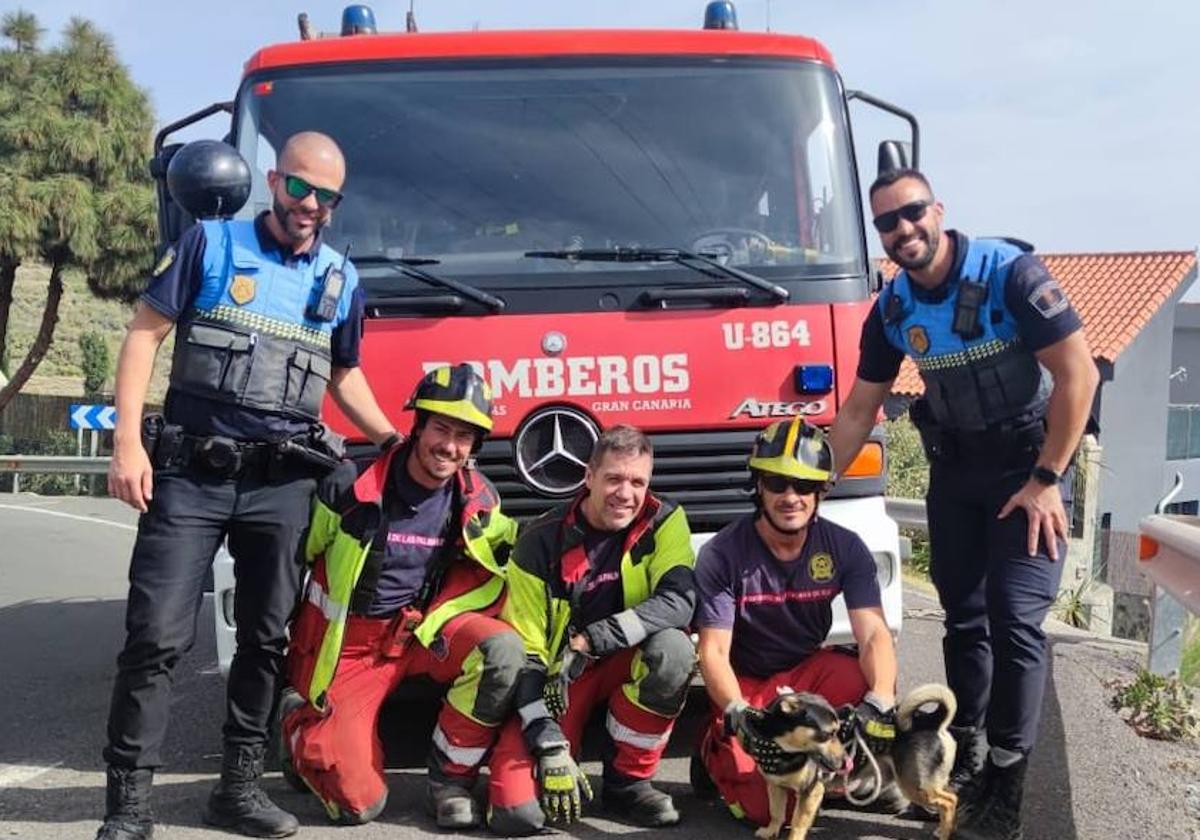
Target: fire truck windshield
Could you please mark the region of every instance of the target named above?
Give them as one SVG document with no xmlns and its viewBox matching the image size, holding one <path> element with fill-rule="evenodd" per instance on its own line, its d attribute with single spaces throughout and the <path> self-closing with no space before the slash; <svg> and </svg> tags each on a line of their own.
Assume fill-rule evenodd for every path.
<svg viewBox="0 0 1200 840">
<path fill-rule="evenodd" d="M 732 58 L 638 58 L 478 61 L 413 61 L 276 69 L 247 79 L 240 96 L 235 129 L 237 146 L 256 172 L 253 193 L 242 215 L 259 213 L 270 205 L 264 178 L 283 142 L 296 131 L 314 129 L 333 135 L 346 153 L 349 176 L 328 237 L 338 247 L 352 241 L 354 256 L 364 264 L 435 258 L 439 277 L 460 277 L 475 288 L 528 289 L 546 285 L 548 272 L 557 272 L 555 284 L 587 283 L 615 268 L 609 263 L 526 259 L 527 251 L 545 250 L 671 247 L 711 255 L 774 282 L 865 275 L 860 213 L 838 80 L 830 68 L 812 62 Z M 677 265 L 646 261 L 619 267 L 642 285 L 696 281 Z M 363 275 L 379 294 L 428 289 L 419 280 L 381 269 Z"/>
</svg>

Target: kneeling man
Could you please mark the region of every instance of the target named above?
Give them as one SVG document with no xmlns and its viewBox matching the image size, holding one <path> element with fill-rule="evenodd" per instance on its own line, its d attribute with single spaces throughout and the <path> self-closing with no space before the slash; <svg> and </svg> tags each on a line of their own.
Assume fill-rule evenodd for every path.
<svg viewBox="0 0 1200 840">
<path fill-rule="evenodd" d="M 875 565 L 869 550 L 856 534 L 817 516 L 819 501 L 833 477 L 832 452 L 821 431 L 798 417 L 772 424 L 757 437 L 749 465 L 755 484 L 756 512 L 726 526 L 702 548 L 696 566 L 700 667 L 715 714 L 693 757 L 692 780 L 700 796 L 719 793 L 735 816 L 765 826 L 770 819 L 765 782 L 755 764 L 770 757 L 757 751 L 765 745 L 747 734 L 747 725 L 775 696 L 779 687 L 820 694 L 834 706 L 857 705 L 857 719 L 875 749 L 887 749 L 886 739 L 894 736 L 892 717 L 897 670 L 892 638 L 883 615 Z M 859 656 L 822 648 L 832 623 L 832 600 L 843 593 Z"/>
<path fill-rule="evenodd" d="M 492 426 L 490 391 L 473 368 L 463 365 L 434 369 L 420 381 L 408 406 L 417 412 L 412 435 L 360 472 L 351 462 L 336 470 L 320 487 L 305 550 L 312 569 L 304 601 L 292 629 L 287 673 L 294 690 L 281 701 L 284 774 L 314 791 L 335 823 L 365 823 L 380 814 L 387 800 L 383 746 L 377 734 L 378 711 L 390 693 L 404 680 L 422 674 L 450 687 L 433 733 L 426 804 L 441 828 L 464 829 L 480 823 L 470 789 L 502 723 L 510 714 L 515 682 L 525 656 L 519 636 L 497 617 L 504 597 L 503 565 L 515 538 L 516 524 L 501 513 L 495 489 L 467 461 Z"/>
<path fill-rule="evenodd" d="M 650 785 L 676 718 L 682 709 L 695 661 L 694 647 L 686 631 L 695 605 L 691 536 L 683 509 L 649 492 L 653 453 L 648 438 L 632 426 L 616 426 L 599 436 L 586 471 L 586 486 L 577 499 L 549 512 L 523 529 L 508 569 L 509 595 L 502 616 L 520 632 L 528 653 L 513 702 L 518 715 L 505 726 L 490 766 L 493 775 L 489 825 L 498 834 L 515 835 L 539 832 L 547 818 L 567 824 L 580 816 L 583 800 L 591 796 L 590 785 L 575 763 L 587 719 L 598 704 L 607 703 L 607 734 L 602 793 L 605 804 L 639 825 L 658 827 L 674 824 L 680 818 L 669 795 Z"/>
</svg>

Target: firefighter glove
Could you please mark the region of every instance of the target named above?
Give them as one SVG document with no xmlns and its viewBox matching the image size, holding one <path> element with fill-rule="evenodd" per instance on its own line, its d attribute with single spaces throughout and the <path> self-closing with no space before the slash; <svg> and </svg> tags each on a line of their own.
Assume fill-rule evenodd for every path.
<svg viewBox="0 0 1200 840">
<path fill-rule="evenodd" d="M 569 705 L 569 692 L 570 684 L 580 677 L 594 658 L 584 653 L 567 648 L 564 654 L 558 674 L 546 682 L 543 693 L 546 705 L 552 717 L 559 720 L 566 712 Z"/>
<path fill-rule="evenodd" d="M 873 693 L 868 693 L 861 703 L 855 709 L 855 718 L 857 730 L 864 740 L 868 748 L 876 755 L 887 755 L 895 741 L 895 718 L 894 707 L 888 705 Z"/>
<path fill-rule="evenodd" d="M 581 818 L 584 800 L 591 801 L 593 795 L 590 783 L 571 756 L 569 747 L 560 746 L 543 753 L 538 759 L 538 774 L 541 792 L 540 801 L 542 808 L 549 821 L 568 824 Z"/>
</svg>

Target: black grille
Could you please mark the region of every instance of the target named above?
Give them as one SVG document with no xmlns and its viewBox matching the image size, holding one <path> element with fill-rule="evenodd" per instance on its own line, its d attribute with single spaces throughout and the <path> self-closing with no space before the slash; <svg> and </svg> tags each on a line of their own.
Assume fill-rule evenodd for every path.
<svg viewBox="0 0 1200 840">
<path fill-rule="evenodd" d="M 713 532 L 733 519 L 752 510 L 752 506 L 747 460 L 757 430 L 740 430 L 650 434 L 655 453 L 652 488 L 656 493 L 670 498 L 685 507 L 692 532 Z M 505 513 L 521 519 L 533 517 L 562 501 L 562 497 L 547 496 L 524 483 L 516 471 L 512 440 L 495 439 L 486 441 L 477 455 L 477 464 L 498 488 Z M 873 495 L 882 492 L 882 480 L 840 482 L 829 496 L 834 497 Z"/>
</svg>

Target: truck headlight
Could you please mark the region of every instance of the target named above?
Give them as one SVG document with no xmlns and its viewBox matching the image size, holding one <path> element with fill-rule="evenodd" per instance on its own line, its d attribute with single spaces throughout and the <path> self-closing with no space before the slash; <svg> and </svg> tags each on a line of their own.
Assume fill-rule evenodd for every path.
<svg viewBox="0 0 1200 840">
<path fill-rule="evenodd" d="M 894 556 L 888 552 L 873 552 L 873 558 L 875 562 L 877 578 L 881 590 L 888 588 L 894 579 L 896 565 Z"/>
</svg>

